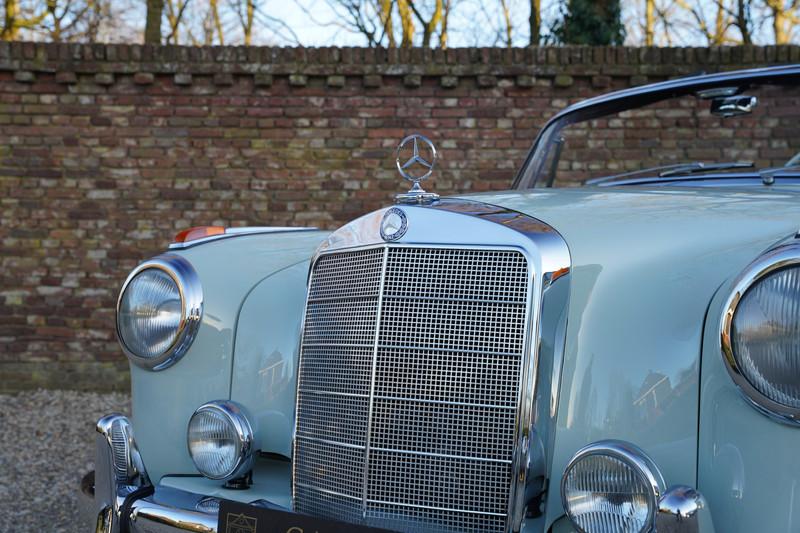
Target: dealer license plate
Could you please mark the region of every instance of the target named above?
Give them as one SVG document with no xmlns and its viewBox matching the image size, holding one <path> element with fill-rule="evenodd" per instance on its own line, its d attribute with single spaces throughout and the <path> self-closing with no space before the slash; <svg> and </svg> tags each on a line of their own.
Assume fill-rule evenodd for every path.
<svg viewBox="0 0 800 533">
<path fill-rule="evenodd" d="M 285 511 L 265 508 L 222 499 L 220 507 L 217 533 L 392 533 L 388 530 L 369 527 L 331 520 L 317 518 Z"/>
</svg>

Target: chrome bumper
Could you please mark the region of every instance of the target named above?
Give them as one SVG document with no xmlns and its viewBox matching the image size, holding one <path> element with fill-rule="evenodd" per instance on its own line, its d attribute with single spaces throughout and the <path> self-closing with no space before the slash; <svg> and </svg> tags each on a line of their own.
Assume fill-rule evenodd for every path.
<svg viewBox="0 0 800 533">
<path fill-rule="evenodd" d="M 198 505 L 208 500 L 203 496 L 167 487 L 157 487 L 153 495 L 136 501 L 132 506 L 128 519 L 128 530 L 137 533 L 170 533 L 186 531 L 200 533 L 216 533 L 218 516 L 216 510 L 202 511 L 197 510 Z M 97 532 L 119 532 L 121 524 L 120 514 L 107 509 L 99 514 L 94 514 L 94 493 L 83 491 L 80 498 L 84 525 L 89 526 L 85 529 Z"/>
<path fill-rule="evenodd" d="M 87 475 L 81 486 L 81 508 L 92 531 L 96 533 L 122 533 L 129 532 L 152 533 L 188 531 L 198 533 L 217 533 L 218 510 L 207 497 L 164 486 L 152 487 L 130 431 L 130 425 L 125 416 L 114 414 L 101 418 L 97 424 L 95 473 L 93 485 Z"/>
<path fill-rule="evenodd" d="M 80 512 L 88 529 L 97 533 L 172 533 L 176 532 L 217 533 L 219 507 L 217 499 L 208 496 L 161 485 L 152 487 L 134 441 L 128 420 L 122 415 L 112 414 L 99 420 L 96 427 L 96 455 L 94 479 L 89 474 L 82 480 L 79 500 Z M 655 524 L 656 533 L 714 533 L 709 509 L 702 495 L 690 487 L 676 486 L 670 488 L 661 498 Z M 573 528 L 565 516 L 552 525 L 552 532 L 569 531 Z M 264 500 L 250 503 L 273 509 L 277 507 Z"/>
</svg>

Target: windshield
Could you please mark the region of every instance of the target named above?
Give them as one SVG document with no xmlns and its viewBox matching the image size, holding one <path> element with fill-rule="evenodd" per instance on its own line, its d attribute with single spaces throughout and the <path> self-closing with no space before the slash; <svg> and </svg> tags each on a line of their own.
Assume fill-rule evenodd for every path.
<svg viewBox="0 0 800 533">
<path fill-rule="evenodd" d="M 761 171 L 790 165 L 795 179 L 800 173 L 796 166 L 800 161 L 800 85 L 747 86 L 738 86 L 663 98 L 636 107 L 624 101 L 614 109 L 596 110 L 568 115 L 551 123 L 542 131 L 519 181 L 519 187 L 573 187 L 587 185 L 611 185 L 670 182 L 702 179 L 707 180 L 759 179 Z"/>
</svg>

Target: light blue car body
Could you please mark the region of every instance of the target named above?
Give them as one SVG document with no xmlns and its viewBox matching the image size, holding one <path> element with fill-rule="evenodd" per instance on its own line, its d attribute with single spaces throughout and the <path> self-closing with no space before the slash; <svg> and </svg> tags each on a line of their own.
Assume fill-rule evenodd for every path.
<svg viewBox="0 0 800 533">
<path fill-rule="evenodd" d="M 709 503 L 717 531 L 797 531 L 800 527 L 800 463 L 793 459 L 800 444 L 800 429 L 772 421 L 746 403 L 725 370 L 719 346 L 719 319 L 732 279 L 759 254 L 782 240 L 792 239 L 800 226 L 800 187 L 619 187 L 518 191 L 469 196 L 464 198 L 519 211 L 551 225 L 565 239 L 572 261 L 568 315 L 561 380 L 558 387 L 556 428 L 546 509 L 536 525 L 569 530 L 559 496 L 559 480 L 570 457 L 582 446 L 603 439 L 621 439 L 637 444 L 655 460 L 668 485 L 683 484 L 699 488 Z M 176 252 L 191 262 L 201 279 L 205 310 L 196 339 L 185 356 L 172 367 L 156 373 L 131 365 L 135 437 L 152 481 L 168 486 L 247 502 L 262 498 L 289 506 L 290 471 L 287 460 L 291 455 L 299 341 L 310 258 L 328 232 L 311 231 L 244 236 L 205 243 Z M 193 411 L 206 401 L 231 398 L 243 406 L 254 423 L 256 448 L 267 454 L 256 464 L 254 485 L 247 491 L 224 490 L 219 483 L 198 476 L 186 449 L 186 425 Z"/>
<path fill-rule="evenodd" d="M 328 233 L 318 231 L 242 236 L 205 243 L 176 252 L 191 262 L 200 277 L 204 298 L 204 312 L 196 339 L 182 360 L 166 370 L 153 372 L 131 364 L 133 423 L 137 442 L 150 475 L 155 480 L 166 474 L 197 473 L 187 452 L 186 423 L 196 408 L 206 401 L 231 398 L 232 384 L 249 378 L 248 387 L 236 388 L 235 395 L 264 393 L 263 401 L 244 402 L 259 415 L 261 408 L 283 413 L 278 419 L 283 435 L 270 429 L 266 442 L 275 442 L 275 452 L 287 454 L 292 428 L 280 417 L 293 415 L 294 392 L 286 390 L 287 383 L 293 383 L 296 376 L 295 354 L 305 293 L 305 282 L 310 254 Z M 277 363 L 270 357 L 277 350 L 279 354 L 287 353 L 292 363 L 280 370 L 280 380 L 271 386 L 273 376 L 257 372 Z M 264 335 L 286 324 L 268 319 L 277 315 L 290 320 L 291 325 L 271 336 Z M 262 291 L 277 279 L 278 292 L 262 298 Z M 242 375 L 254 365 L 258 367 L 248 376 Z M 257 431 L 257 439 L 263 439 L 264 431 Z M 255 310 L 249 302 L 259 302 Z M 272 394 L 281 388 L 282 394 Z"/>
</svg>

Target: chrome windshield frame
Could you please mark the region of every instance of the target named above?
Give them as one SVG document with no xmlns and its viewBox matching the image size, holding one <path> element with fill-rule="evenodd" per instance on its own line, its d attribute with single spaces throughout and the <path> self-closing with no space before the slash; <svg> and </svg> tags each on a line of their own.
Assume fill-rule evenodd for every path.
<svg viewBox="0 0 800 533">
<path fill-rule="evenodd" d="M 613 92 L 585 100 L 566 108 L 550 119 L 540 131 L 513 182 L 512 189 L 521 190 L 542 186 L 539 182 L 543 174 L 544 167 L 555 144 L 553 140 L 568 125 L 605 116 L 627 110 L 638 108 L 668 99 L 695 94 L 700 91 L 729 86 L 748 87 L 755 85 L 793 85 L 800 84 L 800 64 L 795 65 L 761 68 L 686 77 Z M 545 186 L 552 186 L 551 182 Z"/>
</svg>

